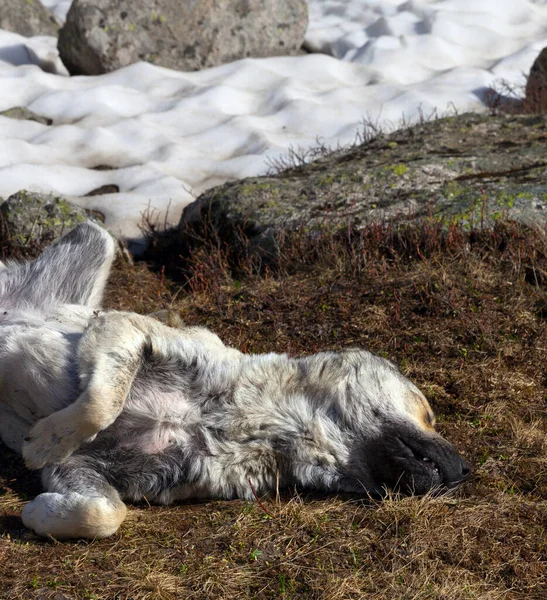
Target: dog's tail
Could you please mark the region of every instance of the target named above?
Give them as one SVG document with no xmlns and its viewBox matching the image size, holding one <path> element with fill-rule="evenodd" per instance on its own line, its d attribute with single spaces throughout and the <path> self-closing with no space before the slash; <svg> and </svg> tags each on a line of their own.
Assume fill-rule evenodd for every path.
<svg viewBox="0 0 547 600">
<path fill-rule="evenodd" d="M 115 242 L 108 232 L 92 222 L 88 221 L 72 230 L 44 251 L 36 260 L 26 263 L 0 264 L 0 309 L 28 308 L 43 310 L 63 304 L 77 304 L 93 307 L 98 306 L 101 301 L 105 285 L 115 253 Z"/>
</svg>

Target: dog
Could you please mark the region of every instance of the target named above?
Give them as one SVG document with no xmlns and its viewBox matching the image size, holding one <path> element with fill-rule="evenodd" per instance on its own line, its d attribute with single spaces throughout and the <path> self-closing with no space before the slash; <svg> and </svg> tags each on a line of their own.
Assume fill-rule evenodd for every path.
<svg viewBox="0 0 547 600">
<path fill-rule="evenodd" d="M 171 328 L 154 318 L 126 312 L 101 311 L 99 307 L 115 253 L 115 242 L 105 230 L 90 222 L 80 225 L 45 250 L 35 261 L 0 266 L 0 438 L 9 448 L 22 455 L 28 468 L 40 470 L 45 491 L 23 507 L 22 523 L 40 535 L 58 539 L 107 537 L 116 532 L 126 515 L 125 501 L 146 500 L 162 504 L 197 498 L 251 499 L 281 487 L 381 496 L 390 488 L 420 495 L 439 488 L 452 488 L 469 476 L 469 467 L 449 442 L 434 431 L 435 417 L 424 395 L 388 361 L 360 348 L 296 358 L 281 354 L 247 355 L 224 345 L 217 335 L 202 327 Z"/>
</svg>

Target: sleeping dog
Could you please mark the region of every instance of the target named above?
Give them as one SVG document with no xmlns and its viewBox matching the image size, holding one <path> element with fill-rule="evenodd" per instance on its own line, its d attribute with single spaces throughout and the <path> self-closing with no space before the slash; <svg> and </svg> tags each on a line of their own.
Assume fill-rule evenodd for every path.
<svg viewBox="0 0 547 600">
<path fill-rule="evenodd" d="M 109 536 L 117 530 L 127 513 L 124 502 L 142 499 L 164 504 L 192 498 L 252 498 L 284 485 L 324 491 L 380 495 L 390 488 L 417 494 L 453 486 L 465 479 L 470 470 L 451 444 L 435 432 L 433 413 L 423 394 L 388 361 L 359 348 L 295 358 L 282 354 L 247 355 L 226 346 L 208 329 L 193 327 L 171 328 L 148 316 L 98 309 L 116 248 L 111 236 L 98 226 L 88 222 L 71 231 L 32 262 L 0 266 L 0 438 L 9 448 L 23 455 L 27 467 L 40 470 L 45 491 L 23 507 L 22 522 L 40 535 L 60 538 Z"/>
</svg>

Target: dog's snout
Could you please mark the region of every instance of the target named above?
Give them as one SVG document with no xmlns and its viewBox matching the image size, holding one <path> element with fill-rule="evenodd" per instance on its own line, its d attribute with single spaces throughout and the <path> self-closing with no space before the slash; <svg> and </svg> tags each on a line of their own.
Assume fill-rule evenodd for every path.
<svg viewBox="0 0 547 600">
<path fill-rule="evenodd" d="M 461 465 L 460 464 L 461 472 L 461 476 L 462 480 L 468 479 L 470 477 L 471 473 L 471 469 L 468 463 L 464 459 L 460 457 L 460 461 Z"/>
<path fill-rule="evenodd" d="M 458 454 L 454 450 L 452 462 L 450 460 L 451 468 L 448 468 L 444 478 L 444 482 L 447 487 L 451 488 L 456 486 L 469 478 L 472 472 L 469 463 Z"/>
</svg>

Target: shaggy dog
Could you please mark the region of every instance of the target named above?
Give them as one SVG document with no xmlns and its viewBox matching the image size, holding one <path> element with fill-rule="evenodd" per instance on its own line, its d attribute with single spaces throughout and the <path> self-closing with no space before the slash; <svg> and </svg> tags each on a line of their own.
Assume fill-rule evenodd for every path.
<svg viewBox="0 0 547 600">
<path fill-rule="evenodd" d="M 361 349 L 321 353 L 300 359 L 277 354 L 247 355 L 225 346 L 215 334 L 203 328 L 171 328 L 148 316 L 98 309 L 116 248 L 110 235 L 92 223 L 78 226 L 32 262 L 0 266 L 0 437 L 7 446 L 22 455 L 29 469 L 40 469 L 46 490 L 23 508 L 23 523 L 39 534 L 58 538 L 111 536 L 127 514 L 123 500 L 136 501 L 142 498 L 164 504 L 191 498 L 252 498 L 280 486 L 296 486 L 331 492 L 382 494 L 388 487 L 421 494 L 435 488 L 452 487 L 464 479 L 470 471 L 453 447 L 434 431 L 434 416 L 423 394 L 388 361 Z"/>
</svg>

